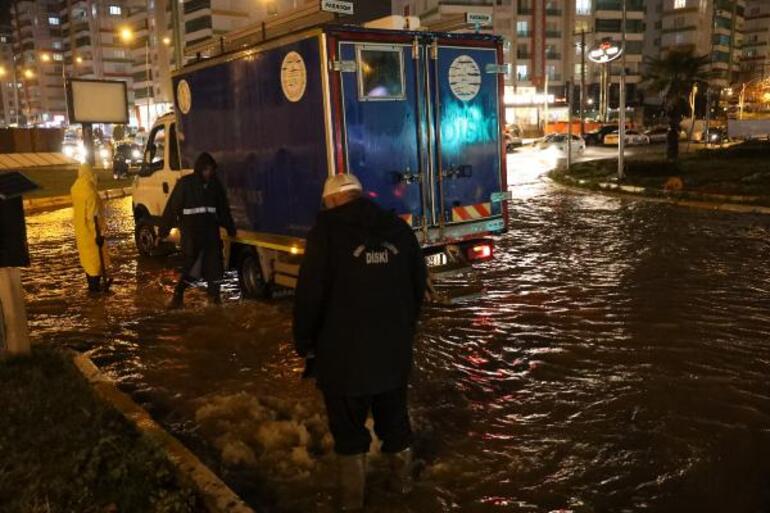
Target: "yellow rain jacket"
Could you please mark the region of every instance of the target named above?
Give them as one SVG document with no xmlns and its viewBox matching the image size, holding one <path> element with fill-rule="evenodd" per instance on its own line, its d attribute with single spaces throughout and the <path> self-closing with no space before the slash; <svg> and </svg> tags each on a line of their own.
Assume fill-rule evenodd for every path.
<svg viewBox="0 0 770 513">
<path fill-rule="evenodd" d="M 98 218 L 100 232 L 104 237 L 105 231 L 104 212 L 102 202 L 98 194 L 96 183 L 96 176 L 89 164 L 82 164 L 79 169 L 78 177 L 70 190 L 73 203 L 74 226 L 77 246 L 81 265 L 89 276 L 101 276 L 102 272 L 96 239 L 95 217 Z M 102 253 L 106 267 L 109 263 L 106 242 L 102 247 Z"/>
</svg>

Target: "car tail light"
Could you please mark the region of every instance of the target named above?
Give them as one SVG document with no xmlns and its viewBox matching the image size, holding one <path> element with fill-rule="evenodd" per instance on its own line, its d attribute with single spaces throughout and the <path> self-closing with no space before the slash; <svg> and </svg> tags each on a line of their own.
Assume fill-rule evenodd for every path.
<svg viewBox="0 0 770 513">
<path fill-rule="evenodd" d="M 481 242 L 470 246 L 466 248 L 466 252 L 468 260 L 472 262 L 476 262 L 488 260 L 492 258 L 493 254 L 493 246 L 491 242 Z"/>
</svg>

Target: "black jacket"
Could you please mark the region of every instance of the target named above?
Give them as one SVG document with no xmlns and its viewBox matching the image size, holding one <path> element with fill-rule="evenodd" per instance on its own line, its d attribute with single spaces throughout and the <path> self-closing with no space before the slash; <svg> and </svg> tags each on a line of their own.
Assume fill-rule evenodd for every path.
<svg viewBox="0 0 770 513">
<path fill-rule="evenodd" d="M 161 237 L 167 236 L 172 226 L 179 226 L 181 231 L 181 240 L 182 250 L 187 259 L 193 261 L 202 252 L 210 256 L 217 255 L 217 258 L 208 258 L 213 262 L 204 269 L 204 278 L 209 279 L 219 279 L 221 275 L 221 245 L 220 226 L 225 228 L 229 235 L 234 236 L 236 231 L 225 190 L 220 181 L 214 176 L 206 184 L 197 172 L 183 177 L 178 181 L 165 208 L 160 228 Z"/>
<path fill-rule="evenodd" d="M 359 199 L 340 207 L 321 212 L 307 239 L 306 250 L 296 290 L 294 316 L 294 337 L 297 351 L 302 357 L 315 352 L 317 383 L 325 392 L 353 396 L 375 394 L 406 385 L 412 362 L 412 349 L 417 319 L 426 288 L 427 273 L 423 253 L 411 228 L 401 219 L 366 199 Z"/>
</svg>

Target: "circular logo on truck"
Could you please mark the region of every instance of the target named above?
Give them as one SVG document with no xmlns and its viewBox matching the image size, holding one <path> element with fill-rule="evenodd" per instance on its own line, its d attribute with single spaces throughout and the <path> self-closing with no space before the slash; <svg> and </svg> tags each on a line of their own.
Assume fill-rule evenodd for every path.
<svg viewBox="0 0 770 513">
<path fill-rule="evenodd" d="M 183 114 L 187 114 L 191 108 L 191 92 L 190 87 L 187 81 L 183 79 L 178 83 L 177 88 L 177 104 L 179 109 Z"/>
<path fill-rule="evenodd" d="M 450 88 L 453 94 L 461 101 L 470 101 L 477 95 L 480 89 L 482 79 L 479 66 L 473 58 L 467 55 L 461 55 L 454 59 L 450 65 L 448 75 Z"/>
<path fill-rule="evenodd" d="M 284 57 L 281 68 L 281 83 L 283 92 L 287 99 L 292 102 L 298 102 L 303 96 L 305 91 L 307 80 L 307 74 L 304 61 L 298 52 L 291 51 Z"/>
</svg>

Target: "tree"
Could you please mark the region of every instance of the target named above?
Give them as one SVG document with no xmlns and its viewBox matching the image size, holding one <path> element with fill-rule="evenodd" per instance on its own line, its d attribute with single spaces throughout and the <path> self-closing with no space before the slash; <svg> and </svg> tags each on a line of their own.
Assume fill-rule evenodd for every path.
<svg viewBox="0 0 770 513">
<path fill-rule="evenodd" d="M 689 107 L 687 99 L 695 83 L 707 83 L 715 74 L 707 69 L 711 62 L 709 56 L 696 56 L 692 47 L 685 50 L 671 50 L 665 56 L 658 58 L 649 58 L 645 60 L 646 67 L 643 82 L 651 91 L 659 93 L 663 100 L 663 106 L 669 122 L 669 130 L 667 140 L 667 159 L 677 159 L 679 151 L 679 138 L 680 126 L 682 118 Z"/>
</svg>

